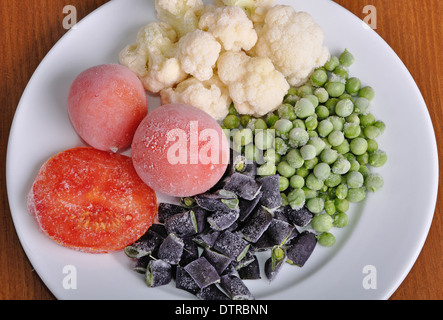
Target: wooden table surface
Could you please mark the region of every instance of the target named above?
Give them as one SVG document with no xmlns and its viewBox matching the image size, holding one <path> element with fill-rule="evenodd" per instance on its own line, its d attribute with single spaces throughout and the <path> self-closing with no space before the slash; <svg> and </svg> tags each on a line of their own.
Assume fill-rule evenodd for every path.
<svg viewBox="0 0 443 320">
<path fill-rule="evenodd" d="M 27 258 L 16 235 L 9 208 L 6 189 L 5 162 L 9 132 L 16 108 L 23 92 L 34 71 L 49 50 L 66 31 L 63 24 L 66 15 L 62 9 L 67 5 L 74 5 L 77 10 L 78 21 L 108 0 L 28 0 L 20 1 L 0 0 L 0 29 L 2 41 L 0 75 L 0 93 L 1 133 L 0 138 L 1 162 L 0 181 L 1 185 L 0 238 L 0 300 L 46 300 L 55 299 L 36 273 Z M 335 1 L 362 19 L 372 12 L 363 11 L 368 2 L 377 10 L 376 32 L 380 34 L 399 56 L 411 73 L 423 95 L 433 122 L 441 156 L 443 141 L 443 116 L 442 47 L 441 43 L 443 36 L 442 29 L 443 1 L 439 0 L 340 0 Z M 443 211 L 442 192 L 440 188 L 434 219 L 428 237 L 421 253 L 409 274 L 390 299 L 396 300 L 424 299 L 429 300 L 443 299 Z M 441 171 L 443 161 L 441 157 L 439 161 Z M 370 24 L 376 20 L 365 20 Z"/>
</svg>

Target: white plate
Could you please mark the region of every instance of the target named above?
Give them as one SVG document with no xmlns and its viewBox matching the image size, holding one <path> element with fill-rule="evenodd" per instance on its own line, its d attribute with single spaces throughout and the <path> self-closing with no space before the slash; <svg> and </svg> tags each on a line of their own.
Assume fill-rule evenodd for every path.
<svg viewBox="0 0 443 320">
<path fill-rule="evenodd" d="M 298 10 L 308 11 L 324 29 L 326 42 L 332 53 L 338 54 L 346 47 L 357 57 L 350 73 L 376 89 L 376 98 L 373 103 L 373 113 L 387 124 L 386 132 L 378 141 L 381 148 L 389 154 L 388 164 L 376 171 L 384 175 L 385 183 L 383 191 L 369 195 L 363 204 L 350 206 L 350 225 L 342 230 L 334 230 L 338 243 L 332 248 L 317 247 L 307 264 L 302 268 L 285 265 L 275 282 L 269 284 L 265 278 L 246 282 L 257 299 L 387 299 L 399 286 L 416 260 L 425 241 L 434 213 L 438 183 L 438 158 L 434 132 L 424 100 L 407 69 L 388 45 L 372 30 L 363 27 L 362 21 L 335 3 L 327 0 L 307 1 L 286 1 L 280 3 L 292 4 Z M 26 195 L 41 165 L 59 151 L 83 145 L 68 120 L 66 99 L 71 82 L 80 72 L 91 66 L 118 61 L 118 53 L 126 45 L 133 42 L 140 27 L 155 20 L 153 1 L 139 0 L 113 0 L 86 17 L 57 43 L 40 65 L 27 86 L 16 112 L 10 135 L 7 156 L 7 184 L 10 208 L 18 235 L 25 251 L 36 271 L 56 297 L 62 299 L 194 299 L 188 292 L 175 289 L 173 285 L 152 289 L 146 287 L 140 275 L 131 270 L 132 262 L 121 252 L 104 255 L 93 255 L 76 252 L 57 245 L 41 233 L 26 207 Z M 158 99 L 150 96 L 150 108 L 160 105 Z M 73 289 L 69 284 L 77 284 Z"/>
</svg>

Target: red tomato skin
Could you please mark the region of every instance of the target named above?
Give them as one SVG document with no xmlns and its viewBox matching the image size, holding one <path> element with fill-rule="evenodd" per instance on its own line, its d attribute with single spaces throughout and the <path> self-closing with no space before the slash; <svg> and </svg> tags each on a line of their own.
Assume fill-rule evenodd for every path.
<svg viewBox="0 0 443 320">
<path fill-rule="evenodd" d="M 102 151 L 88 147 L 81 147 L 64 151 L 50 158 L 41 168 L 33 184 L 28 196 L 28 211 L 33 214 L 41 230 L 50 238 L 61 245 L 76 250 L 89 253 L 106 253 L 120 250 L 139 239 L 151 226 L 157 212 L 157 202 L 155 192 L 139 178 L 133 167 L 131 158 L 123 155 Z"/>
</svg>

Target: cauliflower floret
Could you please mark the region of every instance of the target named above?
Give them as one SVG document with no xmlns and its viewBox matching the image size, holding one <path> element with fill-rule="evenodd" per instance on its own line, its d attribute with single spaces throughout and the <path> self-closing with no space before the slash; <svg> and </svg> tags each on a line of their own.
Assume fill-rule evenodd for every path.
<svg viewBox="0 0 443 320">
<path fill-rule="evenodd" d="M 212 116 L 215 120 L 220 121 L 226 117 L 229 111 L 229 107 L 232 101 L 229 96 L 229 93 L 227 88 L 215 74 L 211 79 L 202 82 L 195 78 L 191 77 L 178 84 L 176 88 L 170 88 L 163 90 L 160 92 L 162 104 L 179 103 L 189 104 L 202 110 Z"/>
<path fill-rule="evenodd" d="M 157 16 L 160 20 L 169 24 L 176 30 L 177 34 L 181 37 L 188 33 L 193 31 L 198 28 L 198 24 L 200 16 L 204 7 L 202 0 L 155 0 L 155 7 L 157 12 Z"/>
<path fill-rule="evenodd" d="M 266 14 L 267 10 L 271 8 L 274 4 L 274 0 L 214 0 L 214 3 L 218 6 L 236 6 L 242 8 L 247 14 L 250 19 L 255 23 L 262 23 Z"/>
<path fill-rule="evenodd" d="M 147 25 L 139 30 L 136 43 L 126 46 L 120 53 L 119 58 L 120 64 L 124 65 L 134 72 L 141 80 L 146 90 L 156 93 L 164 88 L 172 86 L 186 78 L 186 74 L 182 69 L 179 60 L 174 57 L 177 49 L 177 35 L 173 28 L 167 24 L 162 22 L 155 22 Z"/>
<path fill-rule="evenodd" d="M 258 41 L 251 54 L 261 57 L 265 57 L 270 58 L 277 70 L 283 73 L 290 85 L 296 87 L 301 85 L 306 82 L 314 69 L 323 65 L 327 62 L 330 56 L 329 51 L 326 46 L 323 45 L 324 35 L 321 28 L 307 12 L 296 12 L 291 6 L 281 5 L 276 5 L 267 12 L 264 24 L 258 33 Z"/>
<path fill-rule="evenodd" d="M 213 69 L 219 56 L 221 50 L 221 46 L 220 44 L 211 33 L 197 29 L 194 31 L 187 34 L 179 40 L 177 57 L 180 61 L 184 71 L 201 81 L 209 80 L 213 75 Z"/>
<path fill-rule="evenodd" d="M 281 104 L 284 97 L 289 89 L 289 85 L 284 76 L 278 71 L 274 67 L 270 59 L 258 57 L 250 57 L 242 51 L 238 52 L 226 52 L 221 55 L 217 63 L 219 77 L 222 82 L 227 85 L 236 110 L 241 114 L 247 114 L 259 117 L 275 110 Z"/>
<path fill-rule="evenodd" d="M 199 23 L 199 28 L 212 34 L 216 39 L 220 41 L 225 51 L 231 51 L 250 50 L 255 44 L 257 40 L 257 34 L 253 27 L 253 23 L 242 9 L 234 6 L 228 7 L 212 7 L 212 9 L 203 14 Z"/>
</svg>

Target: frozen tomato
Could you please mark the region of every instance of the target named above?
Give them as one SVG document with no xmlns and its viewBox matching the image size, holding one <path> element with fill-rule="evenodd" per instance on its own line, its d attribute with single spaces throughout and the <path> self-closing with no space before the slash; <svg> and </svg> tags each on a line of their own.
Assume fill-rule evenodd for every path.
<svg viewBox="0 0 443 320">
<path fill-rule="evenodd" d="M 89 68 L 77 76 L 70 88 L 68 99 L 68 112 L 74 128 L 79 135 L 88 145 L 101 150 L 117 152 L 130 146 L 134 133 L 142 119 L 146 116 L 148 109 L 147 96 L 142 84 L 136 75 L 126 67 L 115 64 L 106 64 Z"/>
<path fill-rule="evenodd" d="M 102 151 L 88 147 L 66 150 L 54 156 L 45 163 L 40 170 L 34 182 L 28 198 L 28 209 L 35 217 L 42 231 L 58 243 L 69 248 L 91 253 L 101 253 L 119 250 L 134 242 L 142 236 L 152 224 L 157 211 L 156 196 L 154 191 L 141 180 L 134 169 L 131 158 L 123 155 Z"/>
<path fill-rule="evenodd" d="M 227 168 L 229 160 L 230 149 L 226 136 L 218 122 L 205 112 L 192 106 L 183 104 L 173 104 L 162 106 L 154 110 L 142 121 L 135 134 L 132 146 L 132 156 L 135 169 L 144 182 L 155 190 L 168 195 L 177 197 L 192 196 L 209 190 L 221 179 Z"/>
</svg>

